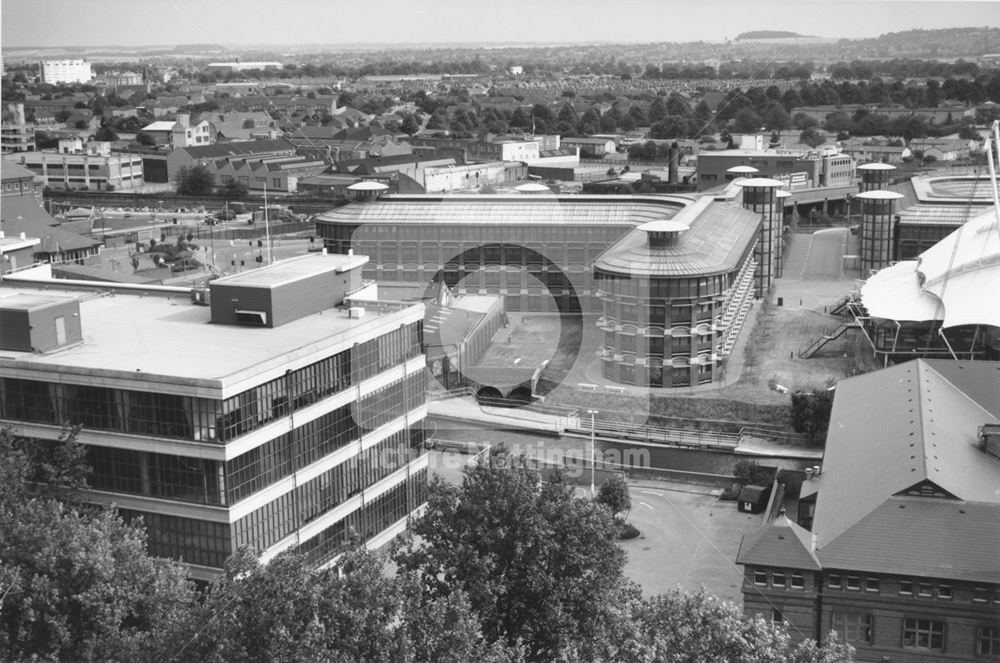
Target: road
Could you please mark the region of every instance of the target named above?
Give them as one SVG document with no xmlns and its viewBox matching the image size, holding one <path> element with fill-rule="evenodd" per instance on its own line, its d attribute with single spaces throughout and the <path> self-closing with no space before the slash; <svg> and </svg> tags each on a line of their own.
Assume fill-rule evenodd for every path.
<svg viewBox="0 0 1000 663">
<path fill-rule="evenodd" d="M 646 594 L 662 593 L 679 586 L 686 590 L 693 591 L 703 586 L 711 593 L 741 605 L 742 570 L 734 563 L 742 535 L 760 525 L 763 517 L 739 512 L 734 502 L 721 502 L 706 487 L 660 482 L 640 482 L 631 487 L 632 508 L 627 521 L 639 529 L 641 537 L 621 544 L 627 554 L 626 575 L 640 585 Z"/>
</svg>

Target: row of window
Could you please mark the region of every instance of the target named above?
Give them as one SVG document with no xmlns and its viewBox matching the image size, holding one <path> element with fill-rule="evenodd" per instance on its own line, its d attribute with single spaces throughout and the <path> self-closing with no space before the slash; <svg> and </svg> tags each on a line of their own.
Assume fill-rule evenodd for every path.
<svg viewBox="0 0 1000 663">
<path fill-rule="evenodd" d="M 600 289 L 614 295 L 617 300 L 626 297 L 634 297 L 637 303 L 644 303 L 651 298 L 670 300 L 681 298 L 710 297 L 720 295 L 728 290 L 731 283 L 735 282 L 738 273 L 733 273 L 701 277 L 690 277 L 632 278 L 616 274 L 609 274 L 599 271 L 595 273 Z"/>
<path fill-rule="evenodd" d="M 955 597 L 953 584 L 920 579 L 902 578 L 895 582 L 898 595 L 951 600 Z M 881 593 L 883 583 L 879 577 L 833 574 L 828 574 L 827 579 L 827 588 L 872 593 Z M 1000 602 L 1000 590 L 981 586 L 972 588 L 971 600 L 976 603 Z"/>
<path fill-rule="evenodd" d="M 0 378 L 0 416 L 8 419 L 59 425 L 64 423 L 81 424 L 87 429 L 106 430 L 162 437 L 211 441 L 215 436 L 215 421 L 218 416 L 219 405 L 218 401 L 167 394 L 6 378 Z"/>
<path fill-rule="evenodd" d="M 919 649 L 942 652 L 946 650 L 946 624 L 944 620 L 925 618 L 903 618 L 900 645 L 905 648 Z M 873 643 L 874 617 L 871 613 L 846 612 L 832 612 L 831 617 L 830 629 L 836 632 L 848 642 Z M 976 629 L 974 651 L 975 655 L 990 656 L 1000 655 L 1000 625 L 978 625 Z"/>
<path fill-rule="evenodd" d="M 635 357 L 631 355 L 626 355 L 623 361 L 619 362 L 605 357 L 602 362 L 602 372 L 605 378 L 625 384 L 632 384 L 653 387 L 673 387 L 690 386 L 692 381 L 692 371 L 697 384 L 706 384 L 712 381 L 714 366 L 710 364 L 694 364 L 682 367 L 660 366 L 639 366 L 629 362 L 634 362 Z"/>
<path fill-rule="evenodd" d="M 368 340 L 338 354 L 282 376 L 223 401 L 222 441 L 228 440 L 256 429 L 270 421 L 306 406 L 330 394 L 338 392 L 350 386 L 400 364 L 420 354 L 422 341 L 422 321 L 417 321 L 376 338 Z"/>
<path fill-rule="evenodd" d="M 127 522 L 142 517 L 148 534 L 147 545 L 150 555 L 175 559 L 188 563 L 217 568 L 221 568 L 232 551 L 229 525 L 181 517 L 119 509 L 119 513 Z"/>
<path fill-rule="evenodd" d="M 234 536 L 237 546 L 250 545 L 261 551 L 290 534 L 306 523 L 320 516 L 406 464 L 411 458 L 411 437 L 408 431 L 400 431 L 361 453 L 334 467 L 308 482 L 266 504 L 234 523 Z"/>
<path fill-rule="evenodd" d="M 95 489 L 175 500 L 217 505 L 226 503 L 225 482 L 222 463 L 212 460 L 87 445 L 87 460 L 92 469 L 89 479 L 90 486 Z"/>
<path fill-rule="evenodd" d="M 753 583 L 758 586 L 769 587 L 775 589 L 804 589 L 805 585 L 805 574 L 801 571 L 767 570 L 758 568 L 753 570 Z"/>
<path fill-rule="evenodd" d="M 405 517 L 427 500 L 427 472 L 426 467 L 412 475 L 408 479 L 321 532 L 300 545 L 300 551 L 306 554 L 311 564 L 320 565 L 327 562 L 357 543 L 369 539 L 389 526 Z"/>
<path fill-rule="evenodd" d="M 0 379 L 0 416 L 7 419 L 59 425 L 65 423 L 82 424 L 85 428 L 197 441 L 227 441 L 378 373 L 420 354 L 422 339 L 422 321 L 418 321 L 254 388 L 222 402 L 168 394 L 5 378 Z"/>
</svg>

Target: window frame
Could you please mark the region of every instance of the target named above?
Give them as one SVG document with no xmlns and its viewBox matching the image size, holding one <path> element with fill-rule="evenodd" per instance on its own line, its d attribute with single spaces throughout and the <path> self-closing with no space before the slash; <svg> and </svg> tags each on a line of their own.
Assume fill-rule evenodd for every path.
<svg viewBox="0 0 1000 663">
<path fill-rule="evenodd" d="M 903 618 L 902 629 L 902 647 L 908 649 L 916 649 L 945 652 L 946 644 L 946 621 L 921 617 Z M 907 634 L 911 634 L 913 644 L 907 644 Z M 920 644 L 922 636 L 927 638 L 926 645 Z M 935 638 L 939 638 L 939 646 L 934 645 Z"/>
</svg>

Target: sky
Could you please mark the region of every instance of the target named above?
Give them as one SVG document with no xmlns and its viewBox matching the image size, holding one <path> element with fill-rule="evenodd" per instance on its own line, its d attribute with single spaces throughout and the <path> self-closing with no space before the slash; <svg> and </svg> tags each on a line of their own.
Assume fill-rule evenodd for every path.
<svg viewBox="0 0 1000 663">
<path fill-rule="evenodd" d="M 720 41 L 750 30 L 782 30 L 829 38 L 861 38 L 912 29 L 985 26 L 1000 27 L 1000 2 L 955 0 L 422 0 L 196 0 L 2 0 L 0 7 L 0 47 L 65 46 L 216 44 L 223 45 L 260 44 L 457 43 L 470 44 L 600 42 L 655 42 Z"/>
</svg>

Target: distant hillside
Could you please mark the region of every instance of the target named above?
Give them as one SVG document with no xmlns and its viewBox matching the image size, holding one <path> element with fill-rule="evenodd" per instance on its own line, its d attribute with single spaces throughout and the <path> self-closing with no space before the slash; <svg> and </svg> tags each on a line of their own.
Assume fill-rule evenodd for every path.
<svg viewBox="0 0 1000 663">
<path fill-rule="evenodd" d="M 741 33 L 735 39 L 739 41 L 747 40 L 768 39 L 799 38 L 804 36 L 794 32 L 769 30 L 760 30 Z"/>
</svg>

